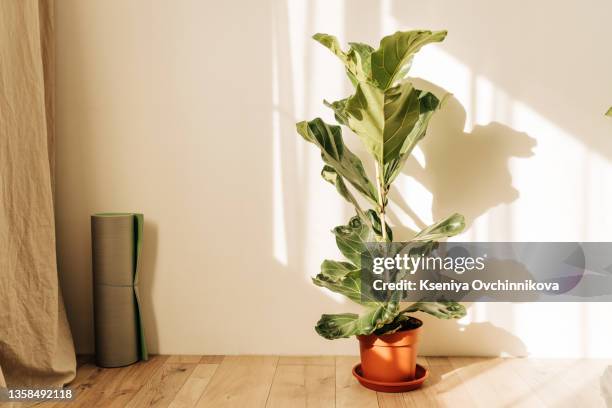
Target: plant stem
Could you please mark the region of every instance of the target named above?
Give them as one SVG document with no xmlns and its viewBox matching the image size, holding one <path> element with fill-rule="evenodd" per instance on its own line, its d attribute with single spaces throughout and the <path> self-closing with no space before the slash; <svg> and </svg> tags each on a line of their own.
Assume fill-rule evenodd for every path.
<svg viewBox="0 0 612 408">
<path fill-rule="evenodd" d="M 378 162 L 376 162 L 376 172 L 377 186 L 378 196 L 379 212 L 379 216 L 381 223 L 382 236 L 384 241 L 387 241 L 386 221 L 385 217 L 386 205 L 386 198 L 387 192 L 384 185 L 384 178 L 381 164 Z"/>
</svg>

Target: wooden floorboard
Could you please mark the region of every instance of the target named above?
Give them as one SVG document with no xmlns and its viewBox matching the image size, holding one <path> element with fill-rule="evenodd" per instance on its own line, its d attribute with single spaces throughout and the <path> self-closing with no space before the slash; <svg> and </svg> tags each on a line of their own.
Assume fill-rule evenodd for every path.
<svg viewBox="0 0 612 408">
<path fill-rule="evenodd" d="M 490 359 L 486 358 L 451 358 L 451 365 L 458 371 L 463 385 L 469 393 L 476 406 L 485 407 L 497 406 L 512 407 L 540 407 L 544 406 L 543 402 L 534 394 L 526 382 L 506 364 L 507 360 L 499 358 Z"/>
<path fill-rule="evenodd" d="M 429 372 L 429 377 L 421 389 L 405 394 L 404 399 L 411 402 L 412 406 L 453 407 L 472 407 L 476 405 L 466 388 L 462 386 L 463 382 L 459 374 L 453 367 L 448 357 L 429 357 L 426 359 Z"/>
<path fill-rule="evenodd" d="M 168 407 L 172 402 L 179 391 L 195 369 L 197 364 L 193 363 L 180 363 L 166 362 L 142 387 L 125 406 L 128 408 L 153 407 Z"/>
<path fill-rule="evenodd" d="M 75 380 L 69 385 L 77 394 L 76 400 L 71 403 L 40 403 L 27 406 L 62 407 L 165 407 L 178 408 L 211 407 L 263 408 L 326 407 L 375 408 L 426 407 L 606 407 L 599 390 L 601 374 L 612 361 L 583 359 L 567 360 L 510 359 L 470 357 L 420 357 L 418 362 L 429 369 L 429 377 L 421 389 L 406 393 L 391 394 L 374 392 L 364 388 L 352 377 L 351 369 L 360 359 L 349 356 L 219 356 L 178 355 L 174 356 L 154 356 L 148 361 L 121 368 L 97 368 L 91 358 L 80 358 Z"/>
<path fill-rule="evenodd" d="M 362 387 L 354 378 L 352 374 L 352 367 L 359 362 L 359 357 L 351 357 L 343 356 L 341 357 L 336 357 L 336 407 L 345 408 L 365 408 L 378 407 L 377 394 Z"/>
<path fill-rule="evenodd" d="M 193 408 L 198 402 L 217 369 L 219 364 L 198 364 L 177 394 L 170 405 L 171 408 Z"/>
<path fill-rule="evenodd" d="M 121 408 L 126 406 L 142 388 L 157 372 L 161 370 L 167 360 L 164 356 L 155 356 L 148 360 L 148 361 L 122 368 L 107 369 L 107 376 L 108 380 L 100 386 L 93 388 L 89 394 L 88 400 L 82 404 L 93 407 L 110 408 Z"/>
<path fill-rule="evenodd" d="M 218 408 L 231 407 L 241 408 L 248 407 L 265 407 L 268 397 L 278 362 L 278 357 L 264 356 L 226 356 L 217 369 L 196 406 L 201 408 L 212 407 Z"/>
<path fill-rule="evenodd" d="M 335 356 L 280 356 L 278 364 L 281 365 L 314 365 L 335 366 Z"/>
<path fill-rule="evenodd" d="M 268 408 L 279 408 L 295 406 L 300 407 L 327 408 L 335 406 L 335 367 L 327 365 L 308 365 L 290 364 L 288 365 L 278 365 L 275 374 L 266 406 Z"/>
</svg>

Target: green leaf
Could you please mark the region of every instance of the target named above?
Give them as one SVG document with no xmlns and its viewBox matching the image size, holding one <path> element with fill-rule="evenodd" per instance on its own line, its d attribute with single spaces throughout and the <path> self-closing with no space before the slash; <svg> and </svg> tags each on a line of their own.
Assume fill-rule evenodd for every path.
<svg viewBox="0 0 612 408">
<path fill-rule="evenodd" d="M 349 272 L 342 278 L 334 281 L 328 280 L 326 278 L 322 273 L 313 278 L 312 280 L 315 285 L 326 288 L 332 291 L 343 295 L 356 303 L 365 305 L 373 303 L 381 303 L 376 298 L 369 296 L 366 292 L 362 293 L 361 288 L 361 279 L 360 270 L 357 270 Z"/>
<path fill-rule="evenodd" d="M 374 157 L 377 162 L 381 163 L 383 155 L 383 141 L 384 117 L 383 107 L 384 105 L 384 93 L 374 86 L 364 82 L 357 85 L 355 94 L 348 98 L 342 113 L 346 116 L 348 125 L 360 138 L 366 147 Z M 341 115 L 337 110 L 336 115 Z"/>
<path fill-rule="evenodd" d="M 344 98 L 346 99 L 339 100 L 331 103 L 325 100 L 323 101 L 325 106 L 329 107 L 334 111 L 334 115 L 336 120 L 340 125 L 349 126 L 348 122 L 348 118 L 345 112 L 347 102 L 349 98 Z"/>
<path fill-rule="evenodd" d="M 429 122 L 434 113 L 443 103 L 434 95 L 425 91 L 419 91 L 419 112 L 418 119 L 410 132 L 405 138 L 399 153 L 398 157 L 394 158 L 384 166 L 384 179 L 387 190 L 391 184 L 400 173 L 406 161 L 410 156 L 417 143 L 425 137 Z"/>
<path fill-rule="evenodd" d="M 364 212 L 352 193 L 348 189 L 341 176 L 337 174 L 334 168 L 327 165 L 323 167 L 321 174 L 322 178 L 335 186 L 338 193 L 346 200 L 353 205 L 358 216 L 371 227 L 373 227 L 373 217 L 365 213 Z M 380 230 L 380 220 L 378 220 L 378 230 Z M 387 230 L 389 233 L 390 229 L 388 226 Z"/>
<path fill-rule="evenodd" d="M 606 113 L 606 116 L 612 117 L 612 107 L 610 107 Z"/>
<path fill-rule="evenodd" d="M 392 86 L 397 81 L 403 78 L 409 68 L 414 54 L 420 50 L 422 46 L 434 42 L 440 42 L 446 37 L 447 31 L 439 31 L 435 32 L 424 30 L 415 30 L 417 31 L 399 32 L 385 37 L 381 40 L 379 48 L 371 54 L 371 66 L 373 83 L 375 83 L 380 89 L 385 90 Z"/>
<path fill-rule="evenodd" d="M 331 35 L 322 33 L 314 34 L 312 38 L 327 48 L 342 61 L 346 64 L 348 58 L 346 53 L 344 53 L 337 38 Z"/>
<path fill-rule="evenodd" d="M 349 43 L 350 47 L 347 57 L 347 70 L 354 76 L 353 84 L 356 84 L 357 82 L 370 81 L 371 75 L 371 55 L 374 50 L 372 47 L 367 44 L 359 43 Z"/>
<path fill-rule="evenodd" d="M 365 81 L 369 80 L 371 71 L 371 65 L 370 54 L 374 51 L 372 47 L 366 44 L 358 43 L 350 43 L 350 50 L 346 53 L 343 51 L 337 38 L 331 35 L 322 33 L 314 34 L 312 38 L 327 48 L 342 61 L 345 66 L 347 74 L 352 83 L 356 84 L 361 81 Z"/>
<path fill-rule="evenodd" d="M 383 303 L 381 297 L 375 293 L 372 288 L 366 285 L 362 291 L 362 271 L 356 266 L 347 262 L 341 262 L 326 260 L 321 266 L 321 272 L 315 277 L 312 280 L 314 284 L 320 287 L 324 287 L 334 292 L 345 296 L 356 303 L 368 306 L 375 304 L 382 304 L 388 301 L 398 301 L 400 297 L 400 292 L 390 292 Z"/>
<path fill-rule="evenodd" d="M 364 223 L 360 217 L 355 216 L 350 219 L 348 224 L 336 227 L 332 231 L 336 237 L 336 243 L 342 254 L 355 265 L 360 266 L 362 254 L 368 253 L 368 249 L 365 243 L 372 242 L 378 242 L 377 235 L 374 230 Z"/>
<path fill-rule="evenodd" d="M 375 334 L 380 335 L 387 334 L 391 334 L 396 332 L 402 329 L 402 324 L 410 320 L 410 317 L 403 314 L 398 314 L 392 322 L 386 324 L 375 331 Z"/>
<path fill-rule="evenodd" d="M 394 320 L 398 312 L 398 302 L 391 302 L 389 303 L 369 308 L 361 316 L 353 313 L 333 314 L 326 314 L 322 315 L 315 328 L 316 332 L 323 337 L 327 339 L 347 338 L 354 335 L 369 335 L 377 329 Z"/>
<path fill-rule="evenodd" d="M 359 268 L 349 262 L 345 262 L 329 260 L 324 260 L 321 266 L 321 271 L 317 278 L 317 279 L 324 280 L 331 282 L 338 282 L 345 278 L 349 273 L 354 272 L 352 273 L 359 272 Z"/>
<path fill-rule="evenodd" d="M 382 233 L 381 222 L 379 217 L 377 213 L 373 210 L 369 209 L 366 214 L 375 233 L 380 237 L 382 237 Z M 393 241 L 393 233 L 391 228 L 387 222 L 386 225 L 387 239 L 389 242 Z"/>
<path fill-rule="evenodd" d="M 406 139 L 412 132 L 419 118 L 420 110 L 419 91 L 414 89 L 410 82 L 406 81 L 383 92 L 375 86 L 365 82 L 359 82 L 355 94 L 349 98 L 345 105 L 340 104 L 332 105 L 336 115 L 345 118 L 349 126 L 359 137 L 378 162 L 384 165 L 398 158 Z"/>
<path fill-rule="evenodd" d="M 322 168 L 321 174 L 322 178 L 331 184 L 335 186 L 338 193 L 350 203 L 355 203 L 355 199 L 346 186 L 341 176 L 339 176 L 333 167 L 326 165 Z"/>
<path fill-rule="evenodd" d="M 395 87 L 389 88 L 385 93 L 385 98 L 384 113 L 385 123 L 383 136 L 384 142 L 384 148 L 383 163 L 386 164 L 393 160 L 398 158 L 401 150 L 404 145 L 407 138 L 413 130 L 419 118 L 420 110 L 420 91 L 413 88 L 410 82 L 406 81 Z"/>
<path fill-rule="evenodd" d="M 424 229 L 414 236 L 411 242 L 422 242 L 435 241 L 444 238 L 456 235 L 463 231 L 465 224 L 465 218 L 461 215 L 456 213 Z"/>
<path fill-rule="evenodd" d="M 412 313 L 418 311 L 424 312 L 441 319 L 458 319 L 464 317 L 466 314 L 466 310 L 464 306 L 456 302 L 450 301 L 446 301 L 444 302 L 417 302 L 402 311 L 402 313 Z"/>
<path fill-rule="evenodd" d="M 341 176 L 345 179 L 358 191 L 367 199 L 375 205 L 377 202 L 377 194 L 375 188 L 368 178 L 363 167 L 361 160 L 346 147 L 342 139 L 341 130 L 339 126 L 329 125 L 324 122 L 319 117 L 309 122 L 304 121 L 297 123 L 296 127 L 299 134 L 306 140 L 316 145 L 321 151 L 322 158 L 325 163 L 330 166 Z"/>
</svg>

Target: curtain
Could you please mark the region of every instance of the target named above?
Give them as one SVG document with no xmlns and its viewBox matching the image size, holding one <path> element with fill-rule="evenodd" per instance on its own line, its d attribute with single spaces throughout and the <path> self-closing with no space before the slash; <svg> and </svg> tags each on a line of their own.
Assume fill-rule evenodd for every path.
<svg viewBox="0 0 612 408">
<path fill-rule="evenodd" d="M 53 106 L 54 78 L 53 21 L 53 0 L 1 0 L 0 5 L 0 382 L 10 386 L 60 386 L 74 379 L 76 363 L 73 344 L 60 291 L 57 271 L 53 199 L 54 147 L 54 110 Z"/>
</svg>

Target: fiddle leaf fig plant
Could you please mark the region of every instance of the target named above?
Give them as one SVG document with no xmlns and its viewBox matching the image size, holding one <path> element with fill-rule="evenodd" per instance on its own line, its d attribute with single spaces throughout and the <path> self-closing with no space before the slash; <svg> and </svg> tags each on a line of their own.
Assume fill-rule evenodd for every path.
<svg viewBox="0 0 612 408">
<path fill-rule="evenodd" d="M 324 101 L 325 105 L 333 110 L 338 125 L 327 124 L 320 118 L 297 123 L 297 133 L 320 150 L 324 166 L 321 174 L 324 180 L 335 186 L 341 197 L 354 206 L 356 214 L 345 224 L 333 229 L 337 245 L 346 261 L 324 260 L 320 272 L 313 280 L 314 284 L 340 294 L 365 307 L 365 311 L 360 315 L 354 313 L 324 314 L 314 328 L 323 338 L 332 339 L 375 333 L 379 335 L 401 330 L 409 319 L 407 313 L 424 312 L 443 319 L 459 318 L 465 315 L 465 307 L 455 302 L 418 302 L 402 308 L 399 292 L 394 292 L 382 301 L 361 291 L 361 256 L 368 251 L 367 242 L 393 242 L 393 231 L 387 220 L 388 194 L 392 185 L 417 143 L 425 136 L 430 119 L 442 102 L 433 94 L 417 89 L 406 77 L 414 55 L 425 45 L 444 40 L 447 31 L 418 31 L 396 32 L 382 39 L 378 49 L 362 43 L 350 43 L 347 51 L 343 50 L 336 37 L 326 34 L 315 34 L 313 38 L 332 52 L 343 63 L 348 77 L 354 88 L 354 93 L 347 98 L 332 102 Z M 410 242 L 426 245 L 461 232 L 465 226 L 463 215 L 453 214 L 417 233 Z M 371 180 L 360 158 L 344 144 L 341 126 L 347 127 L 357 135 L 374 161 L 375 181 Z"/>
</svg>

